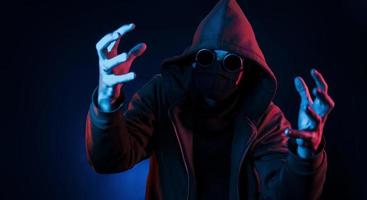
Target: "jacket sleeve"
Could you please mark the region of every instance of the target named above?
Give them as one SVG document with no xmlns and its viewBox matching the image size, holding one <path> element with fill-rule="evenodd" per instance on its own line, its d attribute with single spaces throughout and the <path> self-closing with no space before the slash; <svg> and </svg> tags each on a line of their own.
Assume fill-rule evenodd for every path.
<svg viewBox="0 0 367 200">
<path fill-rule="evenodd" d="M 122 111 L 125 99 L 123 90 L 117 104 L 118 106 L 110 112 L 105 112 L 100 109 L 97 102 L 98 88 L 94 89 L 90 106 L 86 119 L 86 124 L 85 135 L 87 158 L 89 163 L 96 172 L 101 173 L 114 173 L 124 171 L 131 168 L 140 161 L 149 157 L 152 151 L 153 146 L 152 138 L 154 134 L 156 121 L 156 103 L 155 94 L 160 78 L 159 74 L 157 74 L 137 91 L 133 95 L 125 112 Z"/>
<path fill-rule="evenodd" d="M 281 110 L 273 103 L 271 103 L 260 122 L 258 128 L 258 137 L 254 151 L 254 166 L 257 173 L 257 176 L 260 181 L 260 199 L 285 200 L 295 199 L 300 200 L 308 200 L 319 199 L 324 185 L 327 167 L 327 156 L 325 150 L 325 141 L 324 137 L 314 157 L 307 159 L 299 158 L 296 152 L 296 144 L 294 139 L 289 139 L 283 134 L 286 127 L 291 127 L 290 123 L 285 117 Z"/>
</svg>

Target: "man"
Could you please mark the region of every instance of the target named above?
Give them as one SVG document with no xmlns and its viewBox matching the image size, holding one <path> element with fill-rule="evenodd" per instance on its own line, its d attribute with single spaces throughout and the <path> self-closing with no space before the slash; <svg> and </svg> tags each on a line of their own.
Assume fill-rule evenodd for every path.
<svg viewBox="0 0 367 200">
<path fill-rule="evenodd" d="M 142 43 L 136 46 L 128 53 L 117 54 L 117 47 L 121 37 L 134 28 L 134 24 L 125 25 L 102 38 L 96 45 L 99 57 L 100 73 L 99 86 L 94 90 L 86 124 L 86 139 L 88 160 L 97 173 L 114 173 L 128 170 L 143 159 L 150 158 L 150 165 L 146 195 L 146 199 L 282 199 L 318 199 L 322 191 L 327 167 L 323 128 L 327 117 L 335 104 L 327 93 L 327 85 L 321 74 L 314 69 L 310 72 L 318 87 L 313 89 L 314 99 L 310 96 L 307 86 L 301 77 L 295 77 L 295 86 L 301 98 L 298 125 L 298 129 L 293 129 L 281 110 L 273 102 L 277 86 L 276 78 L 267 64 L 256 40 L 251 25 L 235 0 L 221 0 L 200 24 L 195 33 L 192 44 L 181 55 L 165 60 L 162 65 L 160 73 L 156 75 L 133 95 L 126 111 L 121 113 L 125 98 L 122 89 L 124 84 L 134 79 L 135 74 L 129 70 L 133 61 L 145 52 L 146 44 Z"/>
</svg>

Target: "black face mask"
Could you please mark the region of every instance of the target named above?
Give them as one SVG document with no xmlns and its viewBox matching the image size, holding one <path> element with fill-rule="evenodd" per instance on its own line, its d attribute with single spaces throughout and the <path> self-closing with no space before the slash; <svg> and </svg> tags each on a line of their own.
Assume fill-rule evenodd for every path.
<svg viewBox="0 0 367 200">
<path fill-rule="evenodd" d="M 234 54 L 228 54 L 221 60 L 217 60 L 215 52 L 206 49 L 198 51 L 195 59 L 196 65 L 193 70 L 192 85 L 194 90 L 199 94 L 205 97 L 218 101 L 224 100 L 236 91 L 239 87 L 239 80 L 236 84 L 236 82 L 240 75 L 244 71 L 243 64 L 243 59 L 238 56 Z"/>
</svg>

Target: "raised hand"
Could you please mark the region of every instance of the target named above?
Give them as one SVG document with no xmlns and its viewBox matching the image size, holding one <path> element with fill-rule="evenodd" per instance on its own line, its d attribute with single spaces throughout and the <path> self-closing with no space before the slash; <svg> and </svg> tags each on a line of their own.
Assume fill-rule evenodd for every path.
<svg viewBox="0 0 367 200">
<path fill-rule="evenodd" d="M 309 158 L 315 153 L 319 146 L 322 139 L 323 129 L 328 115 L 331 111 L 334 108 L 335 104 L 331 97 L 328 94 L 328 86 L 321 73 L 314 69 L 311 70 L 311 75 L 314 80 L 317 86 L 313 88 L 312 92 L 314 96 L 314 100 L 311 98 L 308 87 L 304 81 L 301 77 L 297 77 L 294 79 L 295 87 L 299 94 L 301 99 L 299 114 L 298 119 L 298 130 L 286 128 L 285 133 L 288 137 L 295 137 L 298 146 L 297 151 L 299 156 L 303 158 Z"/>
<path fill-rule="evenodd" d="M 118 46 L 120 42 L 122 36 L 135 28 L 135 24 L 131 23 L 122 26 L 113 32 L 106 35 L 96 44 L 97 53 L 99 58 L 99 74 L 98 103 L 101 109 L 105 111 L 111 110 L 112 105 L 117 98 L 119 97 L 123 84 L 136 78 L 136 74 L 133 72 L 129 72 L 131 65 L 136 58 L 143 54 L 146 49 L 146 43 L 140 43 L 131 49 L 128 53 L 124 52 L 118 55 Z"/>
</svg>

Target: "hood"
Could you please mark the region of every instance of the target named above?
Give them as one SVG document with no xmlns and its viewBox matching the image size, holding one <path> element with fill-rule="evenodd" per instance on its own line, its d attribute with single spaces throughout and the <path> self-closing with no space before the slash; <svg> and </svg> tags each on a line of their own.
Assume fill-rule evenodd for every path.
<svg viewBox="0 0 367 200">
<path fill-rule="evenodd" d="M 259 115 L 263 111 L 274 97 L 277 87 L 277 81 L 275 76 L 268 65 L 255 37 L 255 35 L 251 25 L 241 8 L 235 0 L 220 0 L 205 18 L 200 23 L 195 32 L 191 45 L 186 48 L 181 54 L 164 60 L 161 66 L 161 71 L 167 70 L 171 71 L 175 71 L 178 79 L 182 80 L 185 88 L 187 88 L 188 78 L 186 70 L 190 71 L 192 66 L 188 64 L 181 66 L 176 63 L 192 62 L 193 56 L 198 50 L 204 48 L 225 50 L 236 53 L 242 56 L 246 59 L 248 64 L 245 66 L 251 68 L 245 76 L 242 82 L 246 82 L 242 92 L 252 97 L 246 99 L 253 105 L 252 114 Z M 180 70 L 171 69 L 180 66 Z"/>
</svg>

